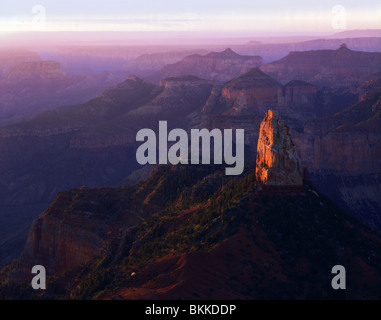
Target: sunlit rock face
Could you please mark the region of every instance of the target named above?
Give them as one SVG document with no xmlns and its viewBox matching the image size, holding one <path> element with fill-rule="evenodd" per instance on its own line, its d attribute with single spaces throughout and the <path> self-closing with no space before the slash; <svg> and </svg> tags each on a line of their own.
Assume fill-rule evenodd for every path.
<svg viewBox="0 0 381 320">
<path fill-rule="evenodd" d="M 293 186 L 302 185 L 302 170 L 299 158 L 296 151 L 296 148 L 290 136 L 289 128 L 279 116 L 278 111 L 269 110 L 266 115 L 261 124 L 257 148 L 256 169 L 256 174 L 257 180 L 267 185 L 284 186 Z"/>
</svg>

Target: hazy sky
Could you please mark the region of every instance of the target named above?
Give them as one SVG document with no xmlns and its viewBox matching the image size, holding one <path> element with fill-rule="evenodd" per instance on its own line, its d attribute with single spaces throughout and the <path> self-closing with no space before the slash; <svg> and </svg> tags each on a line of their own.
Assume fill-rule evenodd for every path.
<svg viewBox="0 0 381 320">
<path fill-rule="evenodd" d="M 0 0 L 0 31 L 31 31 L 35 30 L 48 31 L 207 31 L 241 31 L 309 33 L 318 32 L 333 32 L 345 29 L 381 29 L 381 0 L 344 1 L 332 0 L 307 1 L 243 0 L 211 0 L 110 0 L 105 1 L 93 0 L 67 0 L 63 1 L 41 0 L 36 1 L 28 0 Z"/>
</svg>

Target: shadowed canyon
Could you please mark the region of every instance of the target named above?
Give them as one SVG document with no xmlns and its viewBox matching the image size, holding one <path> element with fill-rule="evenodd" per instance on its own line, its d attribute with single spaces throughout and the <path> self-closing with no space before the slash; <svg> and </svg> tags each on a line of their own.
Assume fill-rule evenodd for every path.
<svg viewBox="0 0 381 320">
<path fill-rule="evenodd" d="M 381 273 L 381 37 L 368 38 L 319 39 L 294 43 L 229 45 L 157 49 L 151 53 L 145 48 L 78 49 L 70 48 L 36 53 L 31 50 L 0 51 L 0 265 L 0 297 L 28 299 L 157 299 L 376 299 L 380 298 Z M 141 128 L 150 128 L 157 132 L 160 120 L 168 121 L 168 130 L 181 127 L 188 132 L 193 128 L 245 129 L 245 171 L 241 176 L 226 178 L 223 166 L 217 164 L 193 166 L 171 165 L 139 166 L 135 157 L 137 147 L 136 134 Z M 50 290 L 38 294 L 28 287 L 31 266 L 42 264 L 49 270 Z M 332 291 L 330 286 L 332 265 L 341 263 L 346 266 L 351 280 L 351 288 L 344 293 Z"/>
</svg>

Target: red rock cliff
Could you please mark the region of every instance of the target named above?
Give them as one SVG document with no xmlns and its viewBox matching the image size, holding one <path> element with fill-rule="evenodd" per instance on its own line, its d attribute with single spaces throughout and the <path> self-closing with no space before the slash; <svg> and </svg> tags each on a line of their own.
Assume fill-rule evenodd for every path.
<svg viewBox="0 0 381 320">
<path fill-rule="evenodd" d="M 282 119 L 281 121 L 278 111 L 269 110 L 261 124 L 257 148 L 256 169 L 256 174 L 257 180 L 262 182 L 268 185 L 283 186 L 302 185 L 302 171 L 299 159 L 296 152 L 296 148 L 290 136 L 289 128 Z"/>
<path fill-rule="evenodd" d="M 129 189 L 102 188 L 94 189 L 83 187 L 59 193 L 48 208 L 33 223 L 24 249 L 18 261 L 17 270 L 11 275 L 10 280 L 17 281 L 25 281 L 26 277 L 30 276 L 30 270 L 35 265 L 44 265 L 49 276 L 72 268 L 87 261 L 95 255 L 100 253 L 103 248 L 114 241 L 121 244 L 129 227 L 137 224 L 142 219 L 137 213 L 128 211 L 124 206 L 129 203 Z"/>
</svg>

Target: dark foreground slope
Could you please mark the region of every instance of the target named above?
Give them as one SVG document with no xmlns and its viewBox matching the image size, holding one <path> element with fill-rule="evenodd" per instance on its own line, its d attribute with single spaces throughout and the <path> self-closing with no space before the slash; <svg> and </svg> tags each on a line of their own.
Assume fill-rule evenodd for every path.
<svg viewBox="0 0 381 320">
<path fill-rule="evenodd" d="M 219 168 L 203 167 L 165 167 L 155 169 L 149 179 L 135 186 L 122 188 L 76 189 L 60 193 L 49 208 L 34 223 L 24 252 L 16 262 L 2 270 L 0 277 L 1 285 L 0 298 L 36 298 L 157 299 L 381 299 L 381 235 L 365 226 L 318 193 L 307 182 L 302 193 L 266 193 L 256 184 L 253 171 L 247 166 L 247 173 L 241 178 L 227 179 Z M 47 290 L 34 293 L 30 286 L 30 266 L 44 263 L 49 274 Z M 347 290 L 336 291 L 331 288 L 332 266 L 342 264 L 347 271 Z"/>
</svg>

